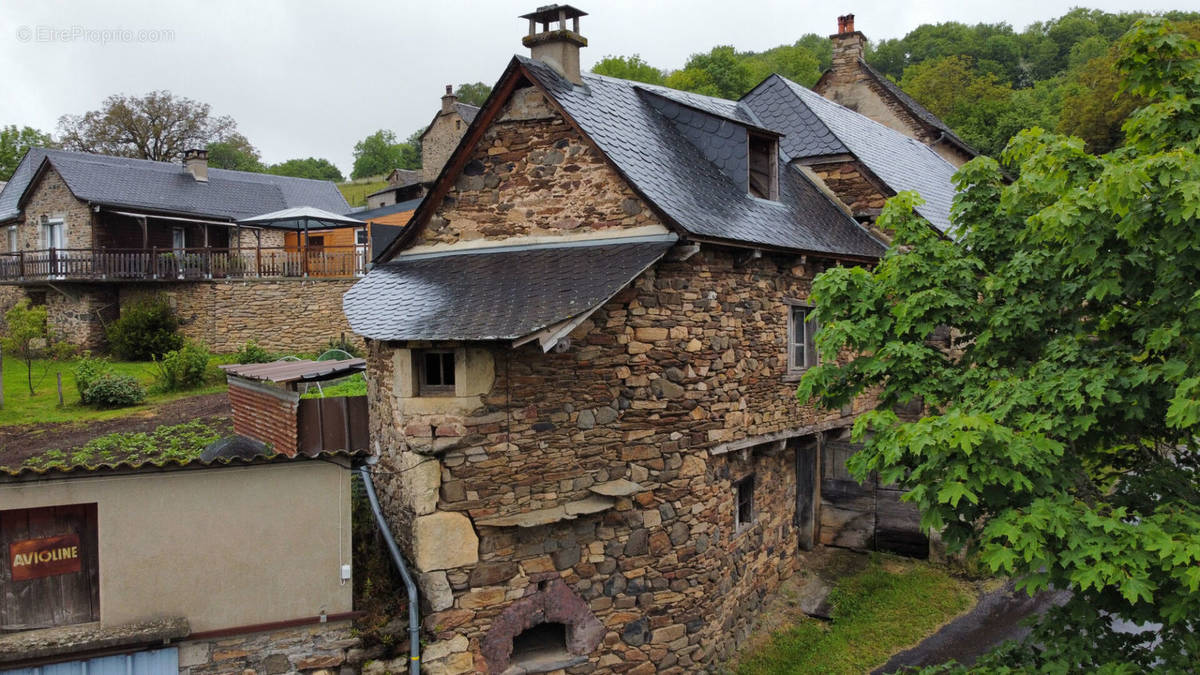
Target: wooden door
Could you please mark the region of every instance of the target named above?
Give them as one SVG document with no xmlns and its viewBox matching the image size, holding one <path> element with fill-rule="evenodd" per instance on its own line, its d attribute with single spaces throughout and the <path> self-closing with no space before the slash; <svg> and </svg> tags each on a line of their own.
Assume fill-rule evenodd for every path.
<svg viewBox="0 0 1200 675">
<path fill-rule="evenodd" d="M 96 504 L 73 505 L 0 511 L 0 604 L 0 632 L 26 630 L 94 621 L 99 621 L 97 509 Z"/>
</svg>

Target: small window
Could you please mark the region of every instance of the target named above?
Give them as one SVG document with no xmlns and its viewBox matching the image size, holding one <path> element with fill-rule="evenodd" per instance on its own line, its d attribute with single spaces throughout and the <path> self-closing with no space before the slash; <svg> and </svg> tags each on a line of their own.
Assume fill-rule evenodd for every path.
<svg viewBox="0 0 1200 675">
<path fill-rule="evenodd" d="M 368 242 L 368 234 L 366 229 L 360 229 L 356 231 L 356 244 L 361 245 L 366 245 Z"/>
<path fill-rule="evenodd" d="M 16 226 L 11 226 L 7 228 L 7 252 L 16 252 L 19 250 L 18 241 L 18 232 Z"/>
<path fill-rule="evenodd" d="M 748 137 L 748 149 L 749 191 L 751 195 L 765 199 L 778 200 L 778 160 L 777 139 L 765 135 L 750 133 Z"/>
<path fill-rule="evenodd" d="M 453 351 L 447 350 L 425 350 L 416 353 L 416 358 L 419 382 L 419 394 L 424 396 L 451 395 L 455 394 L 455 355 Z"/>
<path fill-rule="evenodd" d="M 753 493 L 754 489 L 754 473 L 734 483 L 734 489 L 736 506 L 735 517 L 735 532 L 753 523 L 754 517 Z"/>
<path fill-rule="evenodd" d="M 460 120 L 455 120 L 456 130 L 460 130 L 462 121 Z"/>
<path fill-rule="evenodd" d="M 818 325 L 811 307 L 794 305 L 790 307 L 788 334 L 788 372 L 801 372 L 818 364 L 819 360 L 814 340 Z"/>
</svg>

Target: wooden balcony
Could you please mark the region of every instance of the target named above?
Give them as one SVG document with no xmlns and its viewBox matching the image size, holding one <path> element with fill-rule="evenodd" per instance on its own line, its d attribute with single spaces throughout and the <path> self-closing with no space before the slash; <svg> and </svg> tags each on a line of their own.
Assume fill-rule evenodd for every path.
<svg viewBox="0 0 1200 675">
<path fill-rule="evenodd" d="M 303 249 L 280 248 L 99 249 L 53 249 L 0 253 L 0 283 L 25 283 L 46 281 L 149 282 L 255 278 L 351 278 L 365 275 L 369 255 L 365 246 L 329 247 Z"/>
</svg>

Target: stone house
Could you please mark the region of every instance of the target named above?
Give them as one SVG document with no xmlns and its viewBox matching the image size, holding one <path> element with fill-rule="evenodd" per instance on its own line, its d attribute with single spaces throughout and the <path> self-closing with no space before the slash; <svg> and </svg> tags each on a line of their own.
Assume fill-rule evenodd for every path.
<svg viewBox="0 0 1200 675">
<path fill-rule="evenodd" d="M 404 202 L 422 198 L 427 190 L 421 180 L 421 170 L 394 169 L 387 178 L 387 186 L 366 196 L 366 209 L 374 210 Z"/>
<path fill-rule="evenodd" d="M 863 55 L 866 38 L 862 32 L 855 30 L 853 13 L 838 17 L 838 32 L 830 37 L 833 42 L 832 65 L 813 87 L 814 91 L 846 107 L 928 145 L 957 168 L 979 154 L 955 134 L 948 125 L 906 93 L 897 85 L 866 62 Z"/>
<path fill-rule="evenodd" d="M 30 149 L 0 195 L 0 312 L 25 297 L 46 305 L 52 329 L 73 343 L 90 348 L 102 347 L 104 326 L 128 304 L 146 296 L 165 295 L 176 308 L 186 334 L 219 351 L 234 351 L 251 338 L 272 350 L 315 350 L 348 328 L 340 309 L 340 295 L 364 272 L 368 248 L 362 237 L 337 244 L 329 232 L 296 237 L 297 226 L 241 226 L 238 220 L 290 208 L 308 206 L 342 215 L 350 209 L 332 182 L 208 168 L 205 150 L 190 151 L 182 164 L 149 161 L 46 149 Z"/>
<path fill-rule="evenodd" d="M 422 161 L 421 182 L 430 183 L 436 179 L 452 153 L 481 109 L 469 104 L 459 102 L 453 91 L 452 85 L 446 85 L 444 94 L 441 99 L 441 107 L 421 136 Z"/>
<path fill-rule="evenodd" d="M 429 672 L 545 672 L 579 665 L 587 672 L 670 673 L 711 671 L 751 629 L 755 609 L 795 568 L 801 550 L 838 541 L 842 527 L 862 516 L 823 495 L 845 482 L 846 429 L 870 400 L 829 413 L 796 400 L 796 381 L 817 359 L 808 295 L 814 274 L 832 265 L 873 265 L 886 248 L 869 226 L 882 196 L 917 188 L 928 198 L 920 213 L 939 231 L 948 227 L 952 166 L 927 146 L 774 75 L 736 102 L 580 72 L 579 9 L 555 5 L 528 15 L 531 58 L 514 56 L 406 229 L 343 299 L 349 323 L 367 342 L 371 436 L 381 489 L 396 538 L 419 573 L 431 642 L 422 660 Z"/>
</svg>

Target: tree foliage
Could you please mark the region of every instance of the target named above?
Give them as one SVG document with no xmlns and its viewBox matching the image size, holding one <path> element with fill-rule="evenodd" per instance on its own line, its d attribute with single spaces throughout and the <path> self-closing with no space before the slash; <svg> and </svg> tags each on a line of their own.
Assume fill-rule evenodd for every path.
<svg viewBox="0 0 1200 675">
<path fill-rule="evenodd" d="M 410 142 L 398 143 L 395 133 L 389 130 L 379 130 L 354 145 L 354 163 L 351 175 L 352 179 L 389 174 L 394 168 L 415 169 L 421 166 L 420 149 Z"/>
<path fill-rule="evenodd" d="M 309 157 L 301 159 L 293 159 L 272 165 L 266 169 L 266 173 L 277 175 L 340 182 L 345 178 L 336 165 L 324 158 Z"/>
<path fill-rule="evenodd" d="M 210 105 L 164 91 L 151 92 L 141 97 L 120 94 L 109 96 L 98 109 L 79 115 L 65 115 L 59 118 L 58 127 L 63 148 L 77 151 L 171 162 L 188 149 L 207 147 L 209 143 L 222 140 L 236 131 L 236 123 L 229 116 L 213 116 Z"/>
<path fill-rule="evenodd" d="M 50 135 L 28 126 L 20 127 L 13 125 L 8 125 L 0 128 L 0 181 L 8 181 L 28 149 L 35 147 L 57 147 Z"/>
<path fill-rule="evenodd" d="M 234 132 L 228 135 L 225 139 L 207 144 L 208 162 L 210 167 L 232 170 L 254 172 L 263 172 L 265 168 L 258 150 L 242 134 Z"/>
<path fill-rule="evenodd" d="M 34 384 L 32 375 L 33 363 L 45 350 L 50 340 L 50 336 L 47 321 L 47 310 L 45 306 L 33 306 L 28 299 L 23 299 L 7 311 L 4 316 L 5 322 L 4 331 L 0 338 L 0 345 L 5 353 L 15 355 L 23 361 L 27 371 L 27 380 L 30 396 L 35 395 Z"/>
<path fill-rule="evenodd" d="M 1166 671 L 1190 671 L 1200 650 L 1200 302 L 1200 62 L 1200 46 L 1156 18 L 1139 24 L 1121 41 L 1117 61 L 1126 92 L 1147 102 L 1125 122 L 1125 145 L 1105 155 L 1088 154 L 1080 141 L 1036 129 L 1020 132 L 1003 154 L 1018 175 L 1010 184 L 994 159 L 978 157 L 956 174 L 955 242 L 938 236 L 912 211 L 920 197 L 905 192 L 890 201 L 879 222 L 897 236 L 877 269 L 835 268 L 817 277 L 812 293 L 823 328 L 816 341 L 826 362 L 805 374 L 797 394 L 834 410 L 865 392 L 877 393 L 880 406 L 857 420 L 853 435 L 865 445 L 849 464 L 860 480 L 875 471 L 883 482 L 899 482 L 922 511 L 922 526 L 940 530 L 951 548 L 967 547 L 991 571 L 1016 577 L 1030 592 L 1052 587 L 1072 590 L 1072 600 L 1045 615 L 1026 642 L 1009 646 L 977 666 L 1007 672 L 1140 672 L 1155 664 Z M 899 419 L 893 408 L 914 401 L 924 402 L 926 414 L 916 421 Z M 1136 625 L 1159 624 L 1161 629 L 1144 633 L 1117 632 L 1113 619 Z M 929 336 L 945 325 L 953 328 L 951 348 L 939 347 Z M 858 356 L 840 364 L 833 359 L 845 349 Z"/>
<path fill-rule="evenodd" d="M 491 92 L 491 87 L 483 82 L 475 82 L 460 84 L 455 90 L 455 95 L 460 102 L 476 106 L 482 106 Z"/>
<path fill-rule="evenodd" d="M 659 69 L 645 62 L 638 53 L 628 57 L 610 55 L 603 58 L 592 67 L 591 72 L 606 76 L 658 85 L 663 85 L 665 81 L 665 74 Z"/>
</svg>

